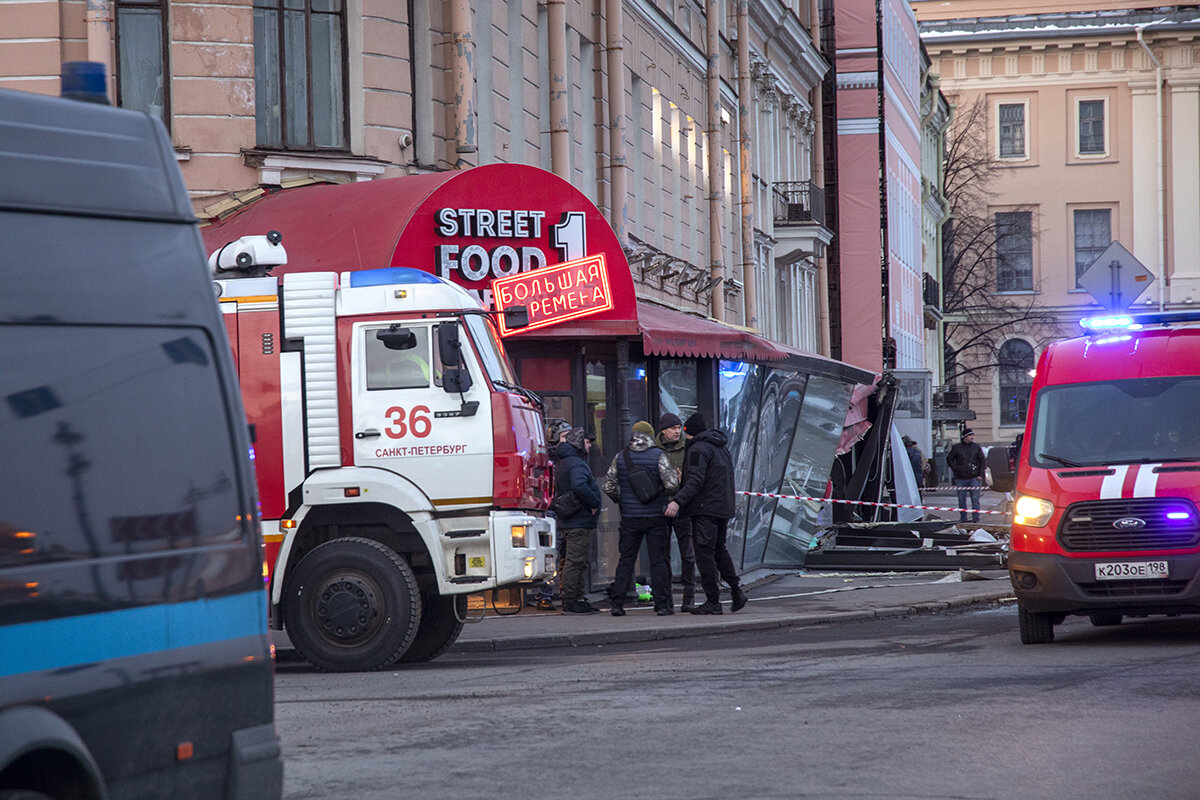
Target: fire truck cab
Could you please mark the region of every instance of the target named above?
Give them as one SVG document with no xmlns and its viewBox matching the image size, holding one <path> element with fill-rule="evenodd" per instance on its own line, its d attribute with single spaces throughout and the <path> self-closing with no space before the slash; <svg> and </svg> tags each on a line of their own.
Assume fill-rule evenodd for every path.
<svg viewBox="0 0 1200 800">
<path fill-rule="evenodd" d="M 1200 612 L 1200 419 L 1200 328 L 1197 314 L 1165 313 L 1091 321 L 1087 335 L 1051 344 L 1041 356 L 1032 388 L 1030 410 L 1014 478 L 1016 499 L 1008 566 L 1018 603 L 1021 641 L 1029 645 L 1054 641 L 1054 627 L 1070 615 L 1087 615 L 1095 626 L 1118 625 L 1125 616 Z M 1013 477 L 999 457 L 988 464 L 998 485 Z"/>
<path fill-rule="evenodd" d="M 273 628 L 285 628 L 298 651 L 315 666 L 330 671 L 379 669 L 393 663 L 431 660 L 452 645 L 463 627 L 467 593 L 546 578 L 555 569 L 554 522 L 544 514 L 549 502 L 549 462 L 538 399 L 520 387 L 485 309 L 466 291 L 423 271 L 395 268 L 342 272 L 290 272 L 277 278 L 261 275 L 264 266 L 287 262 L 278 234 L 241 239 L 212 254 L 210 264 L 218 276 L 239 271 L 250 275 L 216 280 L 252 430 L 268 564 Z"/>
</svg>

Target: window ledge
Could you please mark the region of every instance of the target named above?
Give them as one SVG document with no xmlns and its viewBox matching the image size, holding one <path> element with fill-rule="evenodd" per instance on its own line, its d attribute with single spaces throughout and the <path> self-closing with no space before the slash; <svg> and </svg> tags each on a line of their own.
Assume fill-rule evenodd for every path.
<svg viewBox="0 0 1200 800">
<path fill-rule="evenodd" d="M 1039 290 L 1006 290 L 993 292 L 996 295 L 1014 296 L 1017 295 L 1036 295 L 1041 294 Z"/>
<path fill-rule="evenodd" d="M 258 169 L 258 184 L 269 186 L 282 186 L 293 181 L 315 178 L 341 183 L 369 181 L 384 173 L 387 164 L 375 159 L 344 154 L 306 154 L 257 150 L 243 150 L 243 157 L 246 165 Z"/>
</svg>

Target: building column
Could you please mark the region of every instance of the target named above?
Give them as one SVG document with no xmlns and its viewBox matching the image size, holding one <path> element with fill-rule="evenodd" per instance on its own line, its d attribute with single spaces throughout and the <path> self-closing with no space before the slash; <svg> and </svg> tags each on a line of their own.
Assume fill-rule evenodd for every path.
<svg viewBox="0 0 1200 800">
<path fill-rule="evenodd" d="M 1200 262 L 1195 257 L 1200 251 L 1200 174 L 1200 150 L 1196 145 L 1196 132 L 1200 130 L 1200 77 L 1187 80 L 1170 82 L 1170 152 L 1171 188 L 1170 202 L 1172 235 L 1168 241 L 1173 272 L 1170 302 L 1200 303 Z"/>
<path fill-rule="evenodd" d="M 1128 249 L 1155 275 L 1155 281 L 1165 281 L 1165 276 L 1159 272 L 1166 267 L 1158 263 L 1158 233 L 1157 194 L 1158 190 L 1157 135 L 1158 121 L 1155 80 L 1152 75 L 1143 80 L 1130 80 L 1132 131 L 1132 154 L 1131 173 L 1133 182 L 1131 196 L 1132 203 L 1133 243 Z M 1158 287 L 1153 287 L 1141 301 L 1158 297 Z"/>
</svg>

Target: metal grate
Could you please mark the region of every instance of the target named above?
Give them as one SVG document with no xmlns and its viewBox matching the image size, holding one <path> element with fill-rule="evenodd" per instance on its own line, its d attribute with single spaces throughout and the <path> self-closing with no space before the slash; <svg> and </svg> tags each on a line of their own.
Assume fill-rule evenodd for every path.
<svg viewBox="0 0 1200 800">
<path fill-rule="evenodd" d="M 1188 581 L 1157 580 L 1138 580 L 1098 583 L 1079 583 L 1080 590 L 1089 595 L 1097 597 L 1121 597 L 1174 595 L 1183 592 L 1188 585 Z"/>
<path fill-rule="evenodd" d="M 1190 548 L 1200 544 L 1200 517 L 1194 504 L 1185 498 L 1139 498 L 1090 501 L 1073 504 L 1065 512 L 1058 528 L 1058 540 L 1066 550 L 1092 552 L 1139 550 L 1170 550 Z M 1168 513 L 1186 513 L 1186 518 L 1170 519 Z M 1123 526 L 1116 523 L 1125 520 L 1138 520 Z"/>
</svg>

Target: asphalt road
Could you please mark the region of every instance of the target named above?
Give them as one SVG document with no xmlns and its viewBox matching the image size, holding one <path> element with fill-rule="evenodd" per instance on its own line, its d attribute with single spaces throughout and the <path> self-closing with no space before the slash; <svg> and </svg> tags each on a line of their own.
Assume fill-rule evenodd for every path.
<svg viewBox="0 0 1200 800">
<path fill-rule="evenodd" d="M 999 608 L 629 644 L 449 654 L 430 664 L 371 674 L 321 675 L 299 661 L 278 665 L 277 718 L 285 749 L 285 798 L 305 798 L 602 798 L 606 800 L 690 798 L 978 798 L 1050 797 L 1056 799 L 1193 798 L 1200 796 L 1200 747 L 1194 729 L 1200 714 L 1200 618 L 1128 621 L 1117 628 L 1092 628 L 1086 619 L 1070 618 L 1050 646 L 1022 646 L 1017 639 L 1014 607 Z"/>
</svg>

